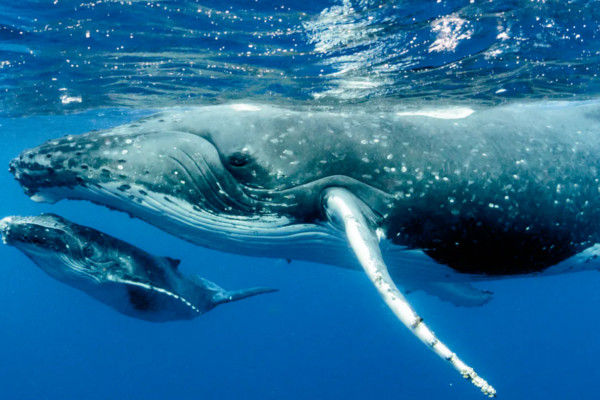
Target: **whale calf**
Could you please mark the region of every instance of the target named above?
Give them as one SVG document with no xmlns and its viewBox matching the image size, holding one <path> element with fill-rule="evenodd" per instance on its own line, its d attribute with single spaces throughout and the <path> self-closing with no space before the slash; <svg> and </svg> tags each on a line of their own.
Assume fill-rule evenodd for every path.
<svg viewBox="0 0 600 400">
<path fill-rule="evenodd" d="M 392 311 L 416 336 L 486 394 L 494 397 L 496 390 L 437 339 L 401 292 L 421 289 L 457 304 L 478 305 L 489 301 L 490 293 L 477 290 L 468 282 L 511 276 L 532 276 L 598 268 L 600 225 L 600 136 L 600 105 L 599 101 L 519 104 L 476 108 L 412 110 L 345 109 L 336 111 L 295 110 L 256 104 L 233 104 L 166 111 L 133 123 L 98 132 L 64 136 L 23 152 L 10 163 L 10 170 L 32 200 L 52 202 L 67 198 L 88 200 L 138 217 L 176 236 L 205 247 L 247 255 L 306 260 L 364 270 Z"/>
<path fill-rule="evenodd" d="M 88 227 L 78 225 L 54 214 L 43 214 L 35 217 L 10 216 L 0 220 L 0 232 L 5 243 L 20 250 L 51 277 L 83 291 L 101 302 L 126 315 L 140 319 L 155 322 L 193 319 L 221 304 L 235 301 L 259 294 L 276 291 L 268 288 L 255 288 L 236 291 L 226 291 L 211 282 L 199 277 L 186 277 L 177 270 L 179 260 L 154 256 L 130 244 Z"/>
</svg>

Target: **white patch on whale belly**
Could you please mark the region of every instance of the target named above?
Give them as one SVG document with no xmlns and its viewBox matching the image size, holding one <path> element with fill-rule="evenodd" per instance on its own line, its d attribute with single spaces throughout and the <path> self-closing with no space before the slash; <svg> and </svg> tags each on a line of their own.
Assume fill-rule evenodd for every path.
<svg viewBox="0 0 600 400">
<path fill-rule="evenodd" d="M 404 111 L 395 113 L 398 116 L 420 116 L 439 119 L 461 119 L 466 118 L 476 112 L 472 109 L 467 107 L 453 107 L 451 108 L 430 109 L 426 109 L 411 111 Z"/>
</svg>

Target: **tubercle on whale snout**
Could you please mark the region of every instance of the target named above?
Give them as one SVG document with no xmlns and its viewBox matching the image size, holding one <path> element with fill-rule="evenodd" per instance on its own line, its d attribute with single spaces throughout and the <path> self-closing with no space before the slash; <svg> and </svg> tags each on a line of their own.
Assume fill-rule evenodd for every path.
<svg viewBox="0 0 600 400">
<path fill-rule="evenodd" d="M 93 160 L 99 156 L 98 150 L 110 145 L 112 141 L 99 135 L 99 131 L 91 131 L 87 133 L 78 135 L 67 135 L 60 138 L 52 139 L 44 142 L 32 148 L 24 150 L 10 162 L 9 167 L 10 172 L 13 173 L 20 171 L 41 171 L 45 170 L 50 173 L 65 169 L 70 169 L 80 166 L 85 168 L 88 161 Z"/>
<path fill-rule="evenodd" d="M 13 176 L 16 172 L 16 168 L 15 163 L 16 163 L 16 159 L 11 159 L 9 163 L 9 167 L 8 169 L 9 173 L 13 174 Z"/>
<path fill-rule="evenodd" d="M 23 189 L 24 193 L 36 201 L 55 202 L 51 197 L 40 194 L 46 188 L 57 188 L 62 187 L 73 188 L 77 186 L 86 186 L 85 180 L 75 171 L 63 167 L 66 157 L 57 157 L 56 154 L 36 152 L 27 149 L 18 156 L 10 161 L 8 170 L 14 177 Z"/>
</svg>

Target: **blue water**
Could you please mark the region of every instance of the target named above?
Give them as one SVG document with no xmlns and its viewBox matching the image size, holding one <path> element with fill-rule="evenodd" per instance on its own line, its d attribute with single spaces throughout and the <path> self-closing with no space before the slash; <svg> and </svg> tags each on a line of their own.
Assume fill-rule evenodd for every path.
<svg viewBox="0 0 600 400">
<path fill-rule="evenodd" d="M 49 138 L 113 126 L 147 115 L 151 109 L 173 106 L 218 103 L 240 99 L 292 106 L 298 104 L 331 107 L 349 103 L 403 104 L 407 102 L 486 103 L 556 99 L 578 100 L 598 97 L 600 3 L 593 1 L 546 2 L 542 1 L 430 1 L 218 1 L 5 1 L 0 2 L 0 163 Z M 29 200 L 9 173 L 0 174 L 0 215 L 34 215 L 48 210 L 116 236 L 157 254 L 182 258 L 181 270 L 202 275 L 230 290 L 258 285 L 280 288 L 280 292 L 222 306 L 194 321 L 156 324 L 131 319 L 50 278 L 16 249 L 1 245 L 0 314 L 0 398 L 5 399 L 343 399 L 481 399 L 481 395 L 407 332 L 385 307 L 362 273 L 314 264 L 247 258 L 205 250 L 177 239 L 128 216 L 80 201 L 40 205 Z M 417 292 L 410 298 L 437 334 L 494 386 L 503 399 L 597 399 L 600 351 L 598 315 L 600 311 L 600 275 L 590 272 L 542 279 L 513 279 L 478 285 L 496 293 L 493 301 L 482 308 L 458 308 Z"/>
</svg>

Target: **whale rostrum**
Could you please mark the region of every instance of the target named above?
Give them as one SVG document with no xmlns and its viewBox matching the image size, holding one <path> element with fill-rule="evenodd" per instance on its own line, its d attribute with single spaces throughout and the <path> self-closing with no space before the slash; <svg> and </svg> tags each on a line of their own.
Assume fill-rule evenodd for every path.
<svg viewBox="0 0 600 400">
<path fill-rule="evenodd" d="M 256 104 L 235 104 L 171 110 L 114 129 L 55 139 L 22 153 L 10 163 L 10 169 L 31 199 L 52 202 L 67 198 L 87 200 L 129 213 L 181 238 L 208 248 L 254 256 L 304 260 L 364 270 L 392 311 L 417 336 L 491 397 L 496 391 L 435 338 L 400 291 L 422 290 L 459 305 L 481 305 L 490 300 L 492 294 L 475 289 L 470 282 L 512 276 L 535 276 L 598 268 L 600 205 L 600 143 L 597 130 L 600 120 L 599 101 L 519 104 L 468 109 L 392 109 L 295 110 Z"/>
<path fill-rule="evenodd" d="M 130 244 L 91 228 L 79 225 L 53 214 L 43 214 L 38 216 L 11 216 L 0 220 L 0 232 L 5 243 L 19 249 L 51 277 L 80 290 L 123 314 L 139 319 L 155 322 L 193 319 L 221 304 L 242 299 L 259 294 L 272 292 L 276 289 L 254 288 L 227 292 L 215 284 L 198 276 L 186 277 L 178 271 L 179 260 L 154 256 Z"/>
</svg>

